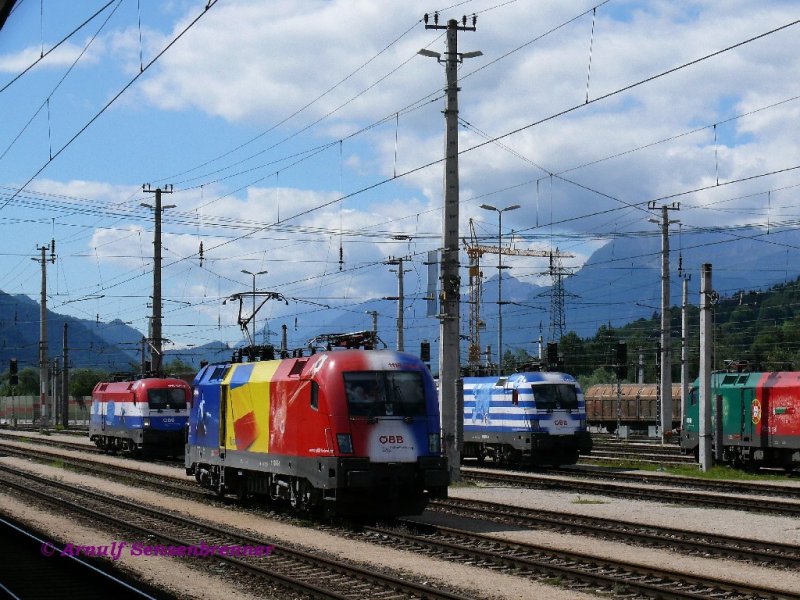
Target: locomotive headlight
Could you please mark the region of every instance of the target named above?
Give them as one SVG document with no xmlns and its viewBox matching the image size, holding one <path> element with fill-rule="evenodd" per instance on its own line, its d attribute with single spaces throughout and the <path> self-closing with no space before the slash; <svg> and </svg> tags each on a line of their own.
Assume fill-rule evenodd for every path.
<svg viewBox="0 0 800 600">
<path fill-rule="evenodd" d="M 143 421 L 143 425 L 145 428 L 149 428 L 150 426 L 150 419 L 148 418 L 144 418 Z"/>
<path fill-rule="evenodd" d="M 439 454 L 441 450 L 440 437 L 440 433 L 429 433 L 428 437 L 429 441 L 429 445 L 428 450 L 429 454 Z"/>
<path fill-rule="evenodd" d="M 345 454 L 353 454 L 353 449 L 352 438 L 349 433 L 338 433 L 336 437 L 340 453 Z"/>
</svg>

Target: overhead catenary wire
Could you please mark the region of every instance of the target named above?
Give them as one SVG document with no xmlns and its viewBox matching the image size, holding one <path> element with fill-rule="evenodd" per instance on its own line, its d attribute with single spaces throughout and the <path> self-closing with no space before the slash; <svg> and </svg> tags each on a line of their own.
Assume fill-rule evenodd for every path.
<svg viewBox="0 0 800 600">
<path fill-rule="evenodd" d="M 187 25 L 159 52 L 155 56 L 152 60 L 120 90 L 83 126 L 31 176 L 17 191 L 0 206 L 0 212 L 23 190 L 37 177 L 78 138 L 119 98 L 168 50 L 205 15 L 210 8 L 218 1 L 216 0 L 210 0 L 204 11 L 199 14 Z"/>
<path fill-rule="evenodd" d="M 552 220 L 551 219 L 551 221 L 552 221 Z"/>
</svg>

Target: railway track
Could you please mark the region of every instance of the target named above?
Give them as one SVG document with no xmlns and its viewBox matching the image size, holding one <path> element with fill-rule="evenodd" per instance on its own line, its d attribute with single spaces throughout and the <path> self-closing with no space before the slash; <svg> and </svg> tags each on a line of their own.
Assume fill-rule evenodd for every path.
<svg viewBox="0 0 800 600">
<path fill-rule="evenodd" d="M 0 587 L 4 598 L 15 598 L 59 600 L 105 600 L 112 597 L 116 600 L 178 600 L 174 596 L 127 575 L 123 575 L 96 559 L 72 556 L 65 552 L 65 547 L 46 540 L 47 536 L 14 519 L 0 517 Z M 49 548 L 58 559 L 43 558 L 43 548 Z"/>
<path fill-rule="evenodd" d="M 594 493 L 651 500 L 717 508 L 728 508 L 781 515 L 785 514 L 800 515 L 800 504 L 784 501 L 790 499 L 800 500 L 800 487 L 749 481 L 715 480 L 673 476 L 658 473 L 611 471 L 607 469 L 584 467 L 550 470 L 545 474 L 489 471 L 470 467 L 461 467 L 464 478 L 506 485 L 519 485 L 542 488 L 575 490 L 584 493 Z M 103 452 L 89 445 L 43 439 L 42 445 L 99 454 Z M 104 476 L 120 474 L 118 466 L 109 468 L 93 463 L 92 470 Z M 632 488 L 630 484 L 659 485 L 698 491 L 684 492 L 674 489 Z M 58 456 L 61 460 L 75 468 L 87 468 L 84 461 Z M 6 445 L 0 442 L 0 447 L 12 454 L 29 456 L 13 446 Z M 162 464 L 172 466 L 180 463 L 170 461 Z M 192 484 L 188 483 L 181 487 L 187 491 Z M 41 439 L 37 438 L 32 443 L 39 444 Z M 736 496 L 720 496 L 720 494 L 731 494 Z M 770 501 L 766 497 L 780 499 Z M 765 497 L 755 499 L 754 495 Z"/>
<path fill-rule="evenodd" d="M 593 445 L 592 454 L 585 456 L 581 456 L 579 462 L 583 464 L 601 461 L 620 462 L 638 462 L 642 463 L 675 466 L 696 464 L 694 457 L 690 455 L 684 455 L 678 445 L 672 444 L 665 445 L 644 441 L 612 440 L 605 438 L 598 439 L 593 435 Z"/>
<path fill-rule="evenodd" d="M 671 487 L 693 489 L 705 491 L 745 495 L 755 495 L 775 497 L 783 499 L 795 499 L 800 500 L 800 486 L 767 483 L 762 481 L 747 480 L 741 481 L 707 479 L 669 475 L 664 473 L 632 472 L 582 466 L 578 468 L 568 468 L 548 471 L 555 475 L 575 477 L 583 477 L 608 481 L 664 485 Z"/>
<path fill-rule="evenodd" d="M 243 577 L 267 582 L 270 589 L 265 590 L 268 597 L 281 597 L 281 590 L 311 598 L 362 600 L 366 598 L 394 599 L 415 598 L 450 600 L 464 600 L 470 596 L 405 580 L 387 573 L 379 573 L 358 567 L 346 561 L 336 560 L 278 545 L 229 527 L 224 529 L 160 509 L 156 510 L 116 497 L 57 482 L 0 464 L 0 478 L 6 486 L 25 496 L 35 498 L 59 510 L 81 515 L 125 534 L 130 540 L 148 540 L 142 547 L 155 548 L 197 548 L 206 552 L 213 547 L 270 548 L 265 556 L 231 556 L 228 552 L 212 553 L 215 566 L 223 565 L 227 576 L 236 579 Z"/>
<path fill-rule="evenodd" d="M 47 437 L 37 436 L 31 437 L 15 435 L 3 435 L 0 431 L 0 440 L 15 441 L 21 443 L 26 443 L 40 445 L 55 448 L 88 453 L 98 455 L 106 455 L 135 460 L 140 460 L 141 457 L 127 453 L 110 453 L 95 446 L 89 443 L 71 442 L 63 440 L 54 440 Z M 183 459 L 155 458 L 148 458 L 147 462 L 153 464 L 159 464 L 172 466 L 183 465 Z"/>
<path fill-rule="evenodd" d="M 41 445 L 72 450 L 77 450 L 99 454 L 104 453 L 94 445 L 89 443 L 71 442 L 63 440 L 57 440 L 49 438 L 48 435 L 40 435 L 36 432 L 29 432 L 36 435 L 24 435 L 14 434 L 0 430 L 0 439 Z M 86 439 L 88 440 L 88 434 Z"/>
<path fill-rule="evenodd" d="M 48 452 L 0 443 L 0 450 L 3 454 L 28 459 L 33 459 L 45 462 L 57 461 L 58 466 L 67 469 L 117 481 L 138 487 L 144 487 L 161 492 L 169 492 L 178 496 L 194 498 L 203 501 L 215 496 L 188 478 L 184 482 L 177 478 L 167 477 L 133 468 L 95 462 L 89 462 L 85 459 L 68 457 L 53 454 Z M 176 467 L 176 473 L 180 472 Z"/>
<path fill-rule="evenodd" d="M 489 520 L 506 525 L 531 529 L 542 529 L 638 545 L 650 548 L 662 548 L 694 556 L 713 557 L 724 559 L 735 559 L 767 567 L 781 566 L 797 570 L 800 566 L 800 546 L 760 541 L 752 539 L 642 524 L 628 521 L 579 515 L 568 513 L 513 506 L 478 500 L 461 498 L 431 501 L 428 510 L 475 519 Z"/>
<path fill-rule="evenodd" d="M 444 501 L 432 501 L 429 508 L 475 518 L 488 519 L 518 526 L 545 528 L 653 547 L 663 547 L 678 551 L 729 558 L 736 558 L 767 566 L 777 564 L 800 569 L 800 549 L 795 546 L 756 542 L 748 539 L 697 533 L 677 529 L 643 525 L 620 520 L 596 519 L 558 512 L 528 509 L 481 501 L 452 498 Z M 136 469 L 98 463 L 89 463 L 82 459 L 59 458 L 65 468 L 119 481 L 140 488 L 146 488 L 204 502 L 220 500 L 210 492 L 196 485 L 194 481 L 168 478 Z M 32 457 L 29 451 L 0 444 L 0 450 L 11 455 L 48 461 L 53 460 L 53 455 L 44 452 Z"/>
<path fill-rule="evenodd" d="M 667 489 L 663 487 L 643 487 L 609 481 L 593 481 L 581 475 L 580 470 L 560 471 L 559 476 L 549 474 L 498 472 L 462 467 L 461 471 L 463 479 L 500 485 L 507 485 L 547 489 L 564 490 L 587 493 L 700 507 L 749 511 L 779 516 L 800 516 L 800 502 L 792 502 L 763 497 L 720 494 L 719 490 L 702 492 Z M 660 477 L 645 482 L 649 484 L 669 485 L 666 481 L 662 482 Z M 787 488 L 789 494 L 796 494 L 796 489 Z M 743 493 L 753 494 L 754 490 L 750 489 Z M 703 485 L 699 483 L 691 485 Z"/>
<path fill-rule="evenodd" d="M 619 598 L 695 599 L 722 598 L 726 600 L 785 599 L 798 599 L 800 595 L 774 588 L 763 587 L 711 577 L 695 576 L 662 568 L 654 568 L 628 562 L 606 559 L 582 553 L 556 550 L 551 547 L 502 540 L 489 536 L 441 526 L 421 525 L 405 519 L 402 523 L 411 531 L 402 533 L 392 529 L 375 527 L 365 528 L 365 533 L 376 543 L 389 544 L 394 548 L 402 547 L 415 552 L 421 552 L 461 563 L 473 564 L 497 571 L 508 571 L 546 583 L 557 582 L 572 589 Z"/>
<path fill-rule="evenodd" d="M 730 584 L 711 579 L 691 578 L 676 572 L 665 578 L 664 571 L 659 568 L 658 575 L 664 581 L 656 580 L 655 570 L 616 561 L 608 561 L 573 553 L 557 552 L 528 544 L 505 542 L 464 531 L 423 525 L 407 519 L 404 524 L 413 530 L 404 537 L 395 530 L 383 528 L 366 528 L 368 541 L 390 543 L 393 547 L 424 548 L 424 552 L 445 559 L 505 570 L 547 583 L 557 578 L 577 591 L 587 586 L 620 594 L 635 593 L 645 597 L 678 598 L 714 597 L 731 598 L 768 598 L 773 591 L 748 589 L 732 590 Z M 781 566 L 796 570 L 800 565 L 800 548 L 725 536 L 692 533 L 680 530 L 550 512 L 529 510 L 493 503 L 458 499 L 432 502 L 431 507 L 435 511 L 529 528 L 544 528 L 647 546 L 665 548 L 693 555 L 734 558 L 769 567 Z M 190 482 L 166 481 L 164 477 L 146 473 L 136 469 L 98 464 L 87 464 L 85 460 L 62 458 L 65 466 L 124 481 L 139 488 L 146 487 L 208 502 L 213 496 Z M 29 449 L 2 447 L 6 451 L 31 458 Z M 324 528 L 340 535 L 350 535 L 339 526 Z M 52 452 L 39 451 L 39 459 L 53 460 Z M 664 588 L 671 590 L 675 595 L 664 595 Z M 602 576 L 596 579 L 591 573 Z"/>
</svg>

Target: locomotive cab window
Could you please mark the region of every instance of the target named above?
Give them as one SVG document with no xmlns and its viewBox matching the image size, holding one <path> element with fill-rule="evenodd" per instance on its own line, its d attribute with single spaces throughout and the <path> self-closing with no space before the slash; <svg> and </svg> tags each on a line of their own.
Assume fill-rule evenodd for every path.
<svg viewBox="0 0 800 600">
<path fill-rule="evenodd" d="M 558 409 L 574 409 L 578 408 L 578 401 L 575 386 L 567 384 L 544 384 L 542 385 L 533 385 L 532 388 L 537 409 L 551 410 Z"/>
<path fill-rule="evenodd" d="M 373 417 L 394 416 L 403 417 L 424 416 L 426 412 L 425 394 L 421 373 L 414 372 L 380 371 L 364 371 L 343 373 L 350 416 L 362 416 Z"/>
<path fill-rule="evenodd" d="M 162 388 L 160 389 L 148 389 L 147 394 L 149 408 L 154 410 L 167 409 L 186 409 L 186 394 L 184 389 L 180 388 Z"/>
</svg>

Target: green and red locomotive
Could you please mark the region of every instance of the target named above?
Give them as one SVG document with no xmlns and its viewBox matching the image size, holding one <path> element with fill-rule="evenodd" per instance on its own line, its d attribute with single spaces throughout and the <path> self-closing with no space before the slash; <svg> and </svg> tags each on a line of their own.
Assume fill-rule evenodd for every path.
<svg viewBox="0 0 800 600">
<path fill-rule="evenodd" d="M 712 424 L 716 419 L 715 399 L 721 396 L 721 433 L 723 462 L 737 466 L 756 467 L 776 467 L 790 470 L 800 466 L 800 372 L 716 372 L 711 375 L 711 392 Z M 698 379 L 693 385 L 685 403 L 681 441 L 683 452 L 699 452 L 699 383 Z"/>
</svg>

